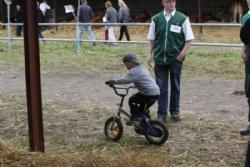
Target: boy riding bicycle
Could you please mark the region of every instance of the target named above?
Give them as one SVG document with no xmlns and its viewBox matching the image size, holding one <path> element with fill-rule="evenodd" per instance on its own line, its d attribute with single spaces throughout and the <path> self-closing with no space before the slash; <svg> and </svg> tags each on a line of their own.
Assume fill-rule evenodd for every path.
<svg viewBox="0 0 250 167">
<path fill-rule="evenodd" d="M 107 81 L 106 80 L 106 84 L 112 85 L 117 84 L 128 84 L 133 83 L 135 87 L 140 91 L 129 98 L 129 102 L 131 116 L 131 120 L 127 122 L 127 125 L 132 125 L 134 121 L 136 121 L 139 116 L 140 116 L 140 112 L 143 112 L 153 105 L 158 98 L 160 92 L 159 88 L 153 78 L 151 77 L 149 72 L 144 66 L 140 64 L 138 59 L 136 55 L 134 54 L 126 54 L 123 58 L 123 62 L 127 69 L 129 70 L 127 74 L 123 77 Z"/>
</svg>

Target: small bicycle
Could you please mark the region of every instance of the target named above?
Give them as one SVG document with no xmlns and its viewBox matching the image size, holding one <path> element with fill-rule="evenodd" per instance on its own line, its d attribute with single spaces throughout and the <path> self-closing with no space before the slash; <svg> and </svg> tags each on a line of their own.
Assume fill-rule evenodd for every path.
<svg viewBox="0 0 250 167">
<path fill-rule="evenodd" d="M 147 111 L 141 112 L 140 111 L 140 116 L 138 120 L 133 125 L 135 132 L 140 135 L 144 135 L 146 139 L 150 144 L 159 145 L 163 144 L 168 139 L 169 133 L 167 128 L 164 124 L 157 120 L 151 120 L 150 116 L 149 115 L 149 109 L 145 110 Z M 123 133 L 123 125 L 121 119 L 121 114 L 125 115 L 129 120 L 131 116 L 131 115 L 123 109 L 123 103 L 126 96 L 128 95 L 129 89 L 133 88 L 135 87 L 126 87 L 128 88 L 117 87 L 113 85 L 108 85 L 113 89 L 116 94 L 117 95 L 121 97 L 121 101 L 118 105 L 118 111 L 116 116 L 113 116 L 106 120 L 104 128 L 105 135 L 107 139 L 114 141 L 117 141 L 122 137 Z M 119 92 L 117 91 L 120 90 Z"/>
</svg>

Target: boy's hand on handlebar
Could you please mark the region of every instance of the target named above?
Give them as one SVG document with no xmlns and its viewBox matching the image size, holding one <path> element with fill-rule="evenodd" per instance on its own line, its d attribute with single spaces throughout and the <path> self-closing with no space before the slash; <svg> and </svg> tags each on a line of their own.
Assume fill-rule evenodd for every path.
<svg viewBox="0 0 250 167">
<path fill-rule="evenodd" d="M 111 86 L 113 86 L 115 82 L 114 80 L 108 80 L 110 81 L 106 81 L 105 84 Z"/>
</svg>

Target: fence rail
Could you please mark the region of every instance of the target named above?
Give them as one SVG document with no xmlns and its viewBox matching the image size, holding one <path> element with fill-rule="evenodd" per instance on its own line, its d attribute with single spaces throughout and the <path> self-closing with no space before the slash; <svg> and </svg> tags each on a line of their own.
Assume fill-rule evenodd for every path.
<svg viewBox="0 0 250 167">
<path fill-rule="evenodd" d="M 69 26 L 84 25 L 101 26 L 111 25 L 112 26 L 119 26 L 123 25 L 132 26 L 148 26 L 151 24 L 149 23 L 40 23 L 37 25 L 44 26 Z M 241 25 L 242 24 L 230 23 L 191 23 L 191 26 L 196 27 L 238 27 L 238 29 Z M 12 26 L 23 25 L 23 23 L 0 23 L 0 26 L 8 26 L 8 25 Z"/>
<path fill-rule="evenodd" d="M 111 24 L 103 23 L 40 23 L 37 25 L 42 26 L 71 26 L 71 27 L 79 25 L 86 25 L 99 26 L 103 26 L 103 27 L 108 25 L 113 26 L 119 26 L 123 25 L 132 26 L 148 26 L 151 24 L 149 23 L 109 23 Z M 240 24 L 222 23 L 191 23 L 191 26 L 196 27 L 231 27 L 240 28 Z M 218 43 L 198 42 L 192 42 L 192 45 L 195 46 L 200 46 L 219 47 L 242 47 L 242 44 L 224 43 Z M 70 38 L 44 38 L 39 40 L 50 41 L 69 42 L 76 42 L 76 39 Z M 117 41 L 117 43 L 132 44 L 147 44 L 150 42 L 148 41 Z M 14 26 L 23 25 L 22 23 L 0 23 L 0 26 Z M 0 40 L 9 40 L 7 41 L 14 40 L 23 40 L 23 38 L 11 37 L 6 38 L 4 37 L 0 37 Z M 99 43 L 108 42 L 105 40 L 96 40 L 96 42 L 101 42 Z M 91 42 L 91 40 L 80 40 L 83 42 Z"/>
<path fill-rule="evenodd" d="M 233 43 L 235 44 L 221 43 L 214 43 L 198 42 L 191 42 L 192 46 L 208 46 L 227 47 L 242 47 L 243 45 L 244 44 L 239 44 Z M 61 39 L 55 38 L 42 38 L 44 39 L 40 39 L 40 41 L 50 41 L 59 42 L 57 41 L 64 42 L 76 42 L 76 39 L 74 38 L 59 38 Z M 149 44 L 149 41 L 117 41 L 117 43 L 130 44 Z M 108 41 L 105 40 L 95 40 L 95 42 L 103 43 Z M 23 38 L 19 38 L 15 37 L 16 38 L 10 38 L 13 40 L 23 40 Z M 91 42 L 91 40 L 81 40 L 81 42 Z M 0 37 L 0 40 L 8 40 L 8 38 L 6 38 Z"/>
</svg>

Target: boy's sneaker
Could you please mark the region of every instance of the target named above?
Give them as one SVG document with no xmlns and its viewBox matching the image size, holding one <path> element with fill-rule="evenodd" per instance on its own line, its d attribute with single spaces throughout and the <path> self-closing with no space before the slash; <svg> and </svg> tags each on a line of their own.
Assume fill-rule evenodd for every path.
<svg viewBox="0 0 250 167">
<path fill-rule="evenodd" d="M 131 119 L 126 122 L 126 125 L 129 126 L 133 126 L 138 120 L 138 118 L 136 117 L 131 117 Z"/>
<path fill-rule="evenodd" d="M 129 119 L 126 123 L 127 126 L 133 126 L 135 122 L 136 121 L 130 120 Z"/>
<path fill-rule="evenodd" d="M 180 115 L 178 114 L 172 114 L 171 117 L 172 120 L 176 122 L 182 121 L 181 120 Z"/>
<path fill-rule="evenodd" d="M 250 126 L 249 126 L 245 128 L 240 130 L 240 135 L 245 136 L 246 135 L 250 135 Z"/>
</svg>

